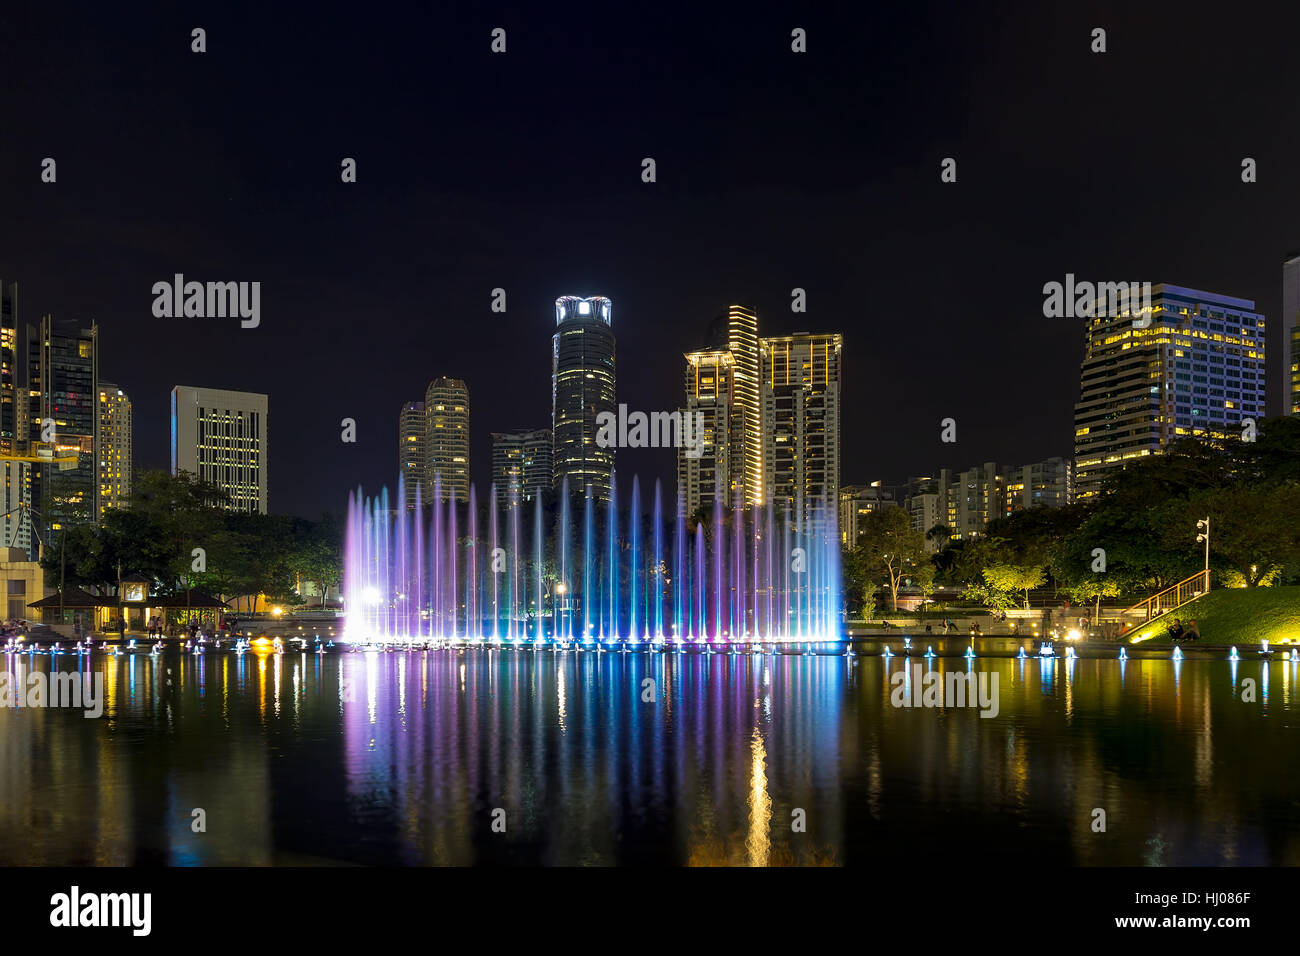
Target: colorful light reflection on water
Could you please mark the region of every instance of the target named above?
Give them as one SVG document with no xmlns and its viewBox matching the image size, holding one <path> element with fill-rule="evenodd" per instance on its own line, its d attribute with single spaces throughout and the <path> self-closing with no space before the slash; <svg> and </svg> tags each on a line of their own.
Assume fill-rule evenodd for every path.
<svg viewBox="0 0 1300 956">
<path fill-rule="evenodd" d="M 487 646 L 458 649 L 265 654 L 221 652 L 58 659 L 57 668 L 103 671 L 108 699 L 103 719 L 51 709 L 0 709 L 0 863 L 231 865 L 331 862 L 382 864 L 834 864 L 905 868 L 937 860 L 994 860 L 1007 865 L 1300 865 L 1300 826 L 1288 762 L 1300 721 L 1300 670 L 1285 661 L 982 659 L 774 654 L 544 652 Z M 892 707 L 892 676 L 916 664 L 928 670 L 990 669 L 1000 676 L 1001 708 L 991 720 L 972 710 Z M 0 667 L 49 670 L 51 658 L 12 655 Z M 1261 688 L 1257 703 L 1245 704 L 1233 689 L 1248 676 Z M 207 833 L 190 831 L 192 808 L 207 809 Z M 1107 834 L 1090 829 L 1096 806 L 1108 810 Z M 491 830 L 496 808 L 506 812 L 505 833 Z M 654 680 L 654 700 L 645 700 L 645 680 Z M 807 829 L 792 828 L 798 810 Z"/>
</svg>

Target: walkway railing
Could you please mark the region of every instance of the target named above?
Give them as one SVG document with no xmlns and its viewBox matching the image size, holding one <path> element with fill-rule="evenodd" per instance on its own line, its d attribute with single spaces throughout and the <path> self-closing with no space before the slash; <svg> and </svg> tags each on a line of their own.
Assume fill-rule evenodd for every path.
<svg viewBox="0 0 1300 956">
<path fill-rule="evenodd" d="M 1201 596 L 1209 591 L 1209 576 L 1207 570 L 1202 570 L 1188 578 L 1164 590 L 1129 608 L 1123 612 L 1123 618 L 1135 617 L 1144 622 L 1149 622 Z"/>
</svg>

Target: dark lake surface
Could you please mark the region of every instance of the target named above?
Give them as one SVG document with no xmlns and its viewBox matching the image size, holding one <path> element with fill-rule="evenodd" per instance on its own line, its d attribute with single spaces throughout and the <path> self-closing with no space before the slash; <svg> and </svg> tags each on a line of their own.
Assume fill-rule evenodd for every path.
<svg viewBox="0 0 1300 956">
<path fill-rule="evenodd" d="M 985 867 L 1014 867 L 1088 865 L 1300 865 L 1300 668 L 1284 661 L 1169 660 L 908 659 L 787 654 L 609 653 L 472 648 L 335 654 L 179 653 L 54 658 L 57 669 L 103 673 L 107 700 L 102 717 L 90 720 L 71 708 L 0 708 L 0 863 L 7 865 L 548 864 L 949 866 L 960 880 Z M 891 675 L 918 662 L 923 668 L 998 675 L 998 713 L 984 718 L 976 708 L 901 708 L 891 704 Z M 0 662 L 13 681 L 50 668 L 49 656 L 7 655 Z M 1238 690 L 1246 677 L 1256 681 L 1256 702 L 1244 702 Z M 193 832 L 194 809 L 204 811 L 207 832 Z M 1105 810 L 1105 832 L 1094 832 L 1095 809 Z"/>
</svg>

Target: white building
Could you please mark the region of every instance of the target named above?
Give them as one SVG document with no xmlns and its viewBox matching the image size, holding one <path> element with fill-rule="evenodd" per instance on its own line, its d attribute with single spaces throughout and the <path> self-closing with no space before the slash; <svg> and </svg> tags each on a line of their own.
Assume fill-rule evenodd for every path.
<svg viewBox="0 0 1300 956">
<path fill-rule="evenodd" d="M 171 394 L 171 474 L 185 471 L 216 485 L 231 497 L 231 510 L 267 512 L 268 490 L 267 463 L 268 441 L 268 397 L 264 394 L 176 385 Z"/>
</svg>

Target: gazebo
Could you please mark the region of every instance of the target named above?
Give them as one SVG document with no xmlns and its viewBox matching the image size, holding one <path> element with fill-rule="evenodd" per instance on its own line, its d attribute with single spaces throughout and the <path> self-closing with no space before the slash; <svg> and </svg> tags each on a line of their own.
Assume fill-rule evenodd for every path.
<svg viewBox="0 0 1300 956">
<path fill-rule="evenodd" d="M 94 629 L 113 629 L 118 618 L 125 620 L 129 627 L 134 624 L 144 627 L 152 617 L 178 611 L 182 617 L 187 609 L 200 614 L 228 608 L 228 604 L 207 592 L 195 589 L 166 596 L 148 596 L 148 580 L 140 575 L 122 579 L 121 596 L 97 596 L 74 586 L 31 603 L 27 607 L 40 611 L 42 622 L 66 623 L 68 611 L 83 614 L 83 626 Z"/>
<path fill-rule="evenodd" d="M 67 623 L 63 619 L 69 611 L 85 615 L 90 619 L 82 623 L 92 623 L 97 621 L 97 611 L 102 608 L 118 607 L 117 598 L 92 595 L 81 588 L 71 587 L 26 605 L 40 612 L 42 623 Z"/>
</svg>

